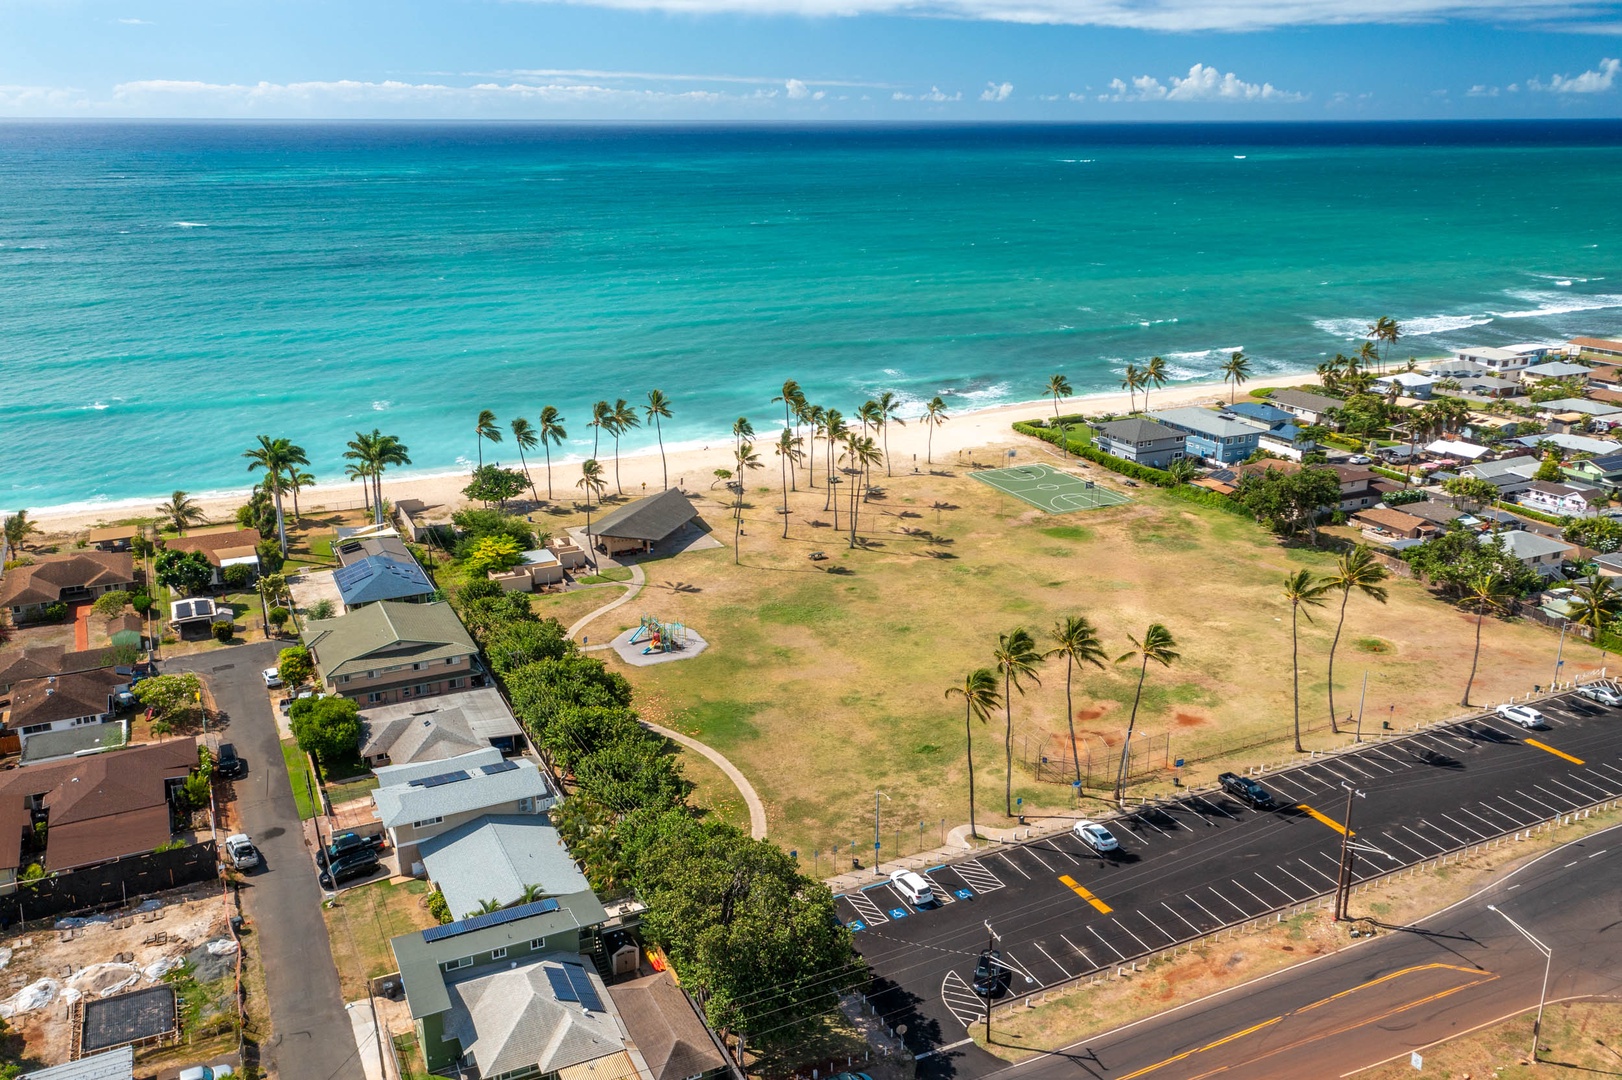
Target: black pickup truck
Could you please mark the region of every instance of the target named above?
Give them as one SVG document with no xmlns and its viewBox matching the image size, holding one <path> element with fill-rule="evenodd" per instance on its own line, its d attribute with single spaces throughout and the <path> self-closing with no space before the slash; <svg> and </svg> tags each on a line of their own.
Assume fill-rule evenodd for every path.
<svg viewBox="0 0 1622 1080">
<path fill-rule="evenodd" d="M 1273 809 L 1277 804 L 1272 795 L 1255 780 L 1230 772 L 1219 774 L 1218 781 L 1224 791 L 1257 810 Z"/>
</svg>

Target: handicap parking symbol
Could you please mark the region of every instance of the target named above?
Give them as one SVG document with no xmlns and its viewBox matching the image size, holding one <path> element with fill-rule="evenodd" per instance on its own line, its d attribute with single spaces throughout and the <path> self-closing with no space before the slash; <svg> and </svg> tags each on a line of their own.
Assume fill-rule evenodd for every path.
<svg viewBox="0 0 1622 1080">
<path fill-rule="evenodd" d="M 954 891 L 956 897 L 961 900 L 966 900 L 971 898 L 973 894 L 971 889 L 964 888 L 959 888 Z"/>
<path fill-rule="evenodd" d="M 901 907 L 890 908 L 888 914 L 893 919 L 899 919 L 907 917 L 910 913 L 906 908 Z"/>
<path fill-rule="evenodd" d="M 859 932 L 866 929 L 866 924 L 863 920 L 857 919 L 846 924 L 854 932 Z"/>
</svg>

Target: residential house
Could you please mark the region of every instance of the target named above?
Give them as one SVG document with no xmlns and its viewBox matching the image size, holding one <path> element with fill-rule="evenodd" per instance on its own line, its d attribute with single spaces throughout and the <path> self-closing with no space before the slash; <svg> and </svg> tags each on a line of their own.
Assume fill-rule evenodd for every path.
<svg viewBox="0 0 1622 1080">
<path fill-rule="evenodd" d="M 1541 463 L 1540 459 L 1534 456 L 1523 455 L 1491 461 L 1481 461 L 1464 467 L 1460 474 L 1489 481 L 1498 489 L 1500 498 L 1504 498 L 1523 490 L 1530 485 Z"/>
<path fill-rule="evenodd" d="M 1622 421 L 1622 406 L 1580 398 L 1563 398 L 1539 403 L 1536 407 L 1540 418 L 1553 421 L 1567 414 L 1580 414 L 1588 418 L 1589 422 L 1599 427 L 1610 427 Z"/>
<path fill-rule="evenodd" d="M 1343 408 L 1346 404 L 1344 400 L 1295 389 L 1275 390 L 1268 399 L 1269 404 L 1291 413 L 1307 425 L 1327 425 L 1331 423 L 1330 413 Z"/>
<path fill-rule="evenodd" d="M 420 877 L 424 872 L 420 849 L 421 842 L 487 815 L 537 815 L 551 808 L 559 798 L 535 763 L 527 759 L 507 759 L 493 746 L 450 758 L 376 768 L 379 786 L 371 792 L 372 802 L 396 852 L 401 872 Z"/>
<path fill-rule="evenodd" d="M 1260 432 L 1256 427 L 1208 409 L 1196 407 L 1184 407 L 1150 413 L 1149 417 L 1160 424 L 1185 434 L 1185 455 L 1224 464 L 1236 464 L 1251 456 L 1258 447 Z"/>
<path fill-rule="evenodd" d="M 1492 347 L 1473 347 L 1456 350 L 1455 359 L 1460 362 L 1477 364 L 1496 374 L 1508 374 L 1511 378 L 1515 378 L 1535 361 L 1536 357 L 1527 353 L 1504 348 Z"/>
<path fill-rule="evenodd" d="M 539 588 L 562 583 L 565 579 L 564 567 L 557 556 L 549 547 L 524 551 L 519 564 L 507 570 L 489 572 L 487 577 L 507 592 L 532 592 Z"/>
<path fill-rule="evenodd" d="M 152 850 L 174 839 L 171 806 L 176 790 L 199 764 L 196 740 L 174 737 L 164 742 L 0 773 L 0 893 L 23 862 L 22 831 L 36 822 L 47 823 L 43 865 L 49 871 L 66 871 Z M 37 853 L 25 853 L 29 862 L 42 861 Z"/>
<path fill-rule="evenodd" d="M 425 701 L 415 700 L 363 709 L 360 714 L 362 729 L 361 755 L 368 767 L 441 760 L 493 746 L 507 754 L 517 751 L 522 745 L 522 730 L 496 688 L 486 687 Z"/>
<path fill-rule="evenodd" d="M 416 559 L 395 530 L 386 526 L 371 526 L 364 529 L 340 529 L 333 546 L 333 552 L 344 567 L 376 556 L 382 556 L 404 563 L 416 564 Z"/>
<path fill-rule="evenodd" d="M 1437 379 L 1434 375 L 1417 372 L 1399 372 L 1383 376 L 1372 384 L 1372 391 L 1381 395 L 1388 395 L 1394 392 L 1397 396 L 1423 401 L 1432 398 Z"/>
<path fill-rule="evenodd" d="M 1551 343 L 1526 343 L 1504 346 L 1505 351 L 1527 358 L 1529 365 L 1535 365 L 1545 362 L 1551 354 L 1563 354 L 1565 350 L 1564 344 L 1559 342 Z"/>
<path fill-rule="evenodd" d="M 1518 444 L 1536 450 L 1544 443 L 1551 444 L 1568 453 L 1584 453 L 1599 456 L 1622 453 L 1622 445 L 1614 440 L 1597 438 L 1579 434 L 1556 432 L 1549 432 L 1536 435 L 1524 436 L 1513 441 Z"/>
<path fill-rule="evenodd" d="M 485 815 L 421 842 L 420 857 L 428 876 L 456 917 L 476 915 L 485 901 L 493 899 L 505 908 L 522 900 L 590 893 L 590 886 L 557 832 L 542 815 Z"/>
<path fill-rule="evenodd" d="M 1608 495 L 1600 488 L 1574 484 L 1535 481 L 1517 495 L 1517 501 L 1522 505 L 1540 512 L 1557 516 L 1594 517 L 1609 501 Z"/>
<path fill-rule="evenodd" d="M 1508 552 L 1531 569 L 1545 577 L 1558 575 L 1563 562 L 1577 555 L 1577 547 L 1560 539 L 1518 529 L 1497 533 L 1483 533 L 1479 538 L 1482 543 L 1489 544 L 1501 541 Z"/>
<path fill-rule="evenodd" d="M 62 731 L 87 725 L 102 725 L 111 720 L 115 710 L 114 695 L 129 688 L 130 678 L 110 667 L 19 681 L 13 688 L 11 708 L 5 726 L 18 734 L 25 754 L 31 738 L 45 732 Z"/>
<path fill-rule="evenodd" d="M 1094 445 L 1104 453 L 1148 467 L 1165 469 L 1171 462 L 1185 457 L 1185 433 L 1152 420 L 1129 418 L 1097 425 L 1094 436 Z"/>
<path fill-rule="evenodd" d="M 308 620 L 301 639 L 310 651 L 325 689 L 360 702 L 363 707 L 464 690 L 484 684 L 475 644 L 448 603 L 406 603 L 382 600 L 330 620 Z"/>
<path fill-rule="evenodd" d="M 1591 370 L 1585 365 L 1561 361 L 1550 361 L 1535 364 L 1524 369 L 1520 376 L 1523 384 L 1534 385 L 1566 379 L 1581 379 L 1586 381 Z"/>
<path fill-rule="evenodd" d="M 194 530 L 182 536 L 159 539 L 159 546 L 169 550 L 185 552 L 194 551 L 202 553 L 213 568 L 212 585 L 217 588 L 224 585 L 223 571 L 227 566 L 244 565 L 256 575 L 261 571 L 256 548 L 261 538 L 256 529 L 222 526 Z"/>
<path fill-rule="evenodd" d="M 1442 531 L 1439 527 L 1423 519 L 1394 508 L 1377 506 L 1352 513 L 1349 521 L 1363 530 L 1364 534 L 1374 538 L 1418 539 L 1436 535 Z"/>
<path fill-rule="evenodd" d="M 429 542 L 437 532 L 447 538 L 455 533 L 450 507 L 437 504 L 429 504 L 417 499 L 405 498 L 397 500 L 394 505 L 395 515 L 402 532 L 415 543 L 421 544 Z"/>
<path fill-rule="evenodd" d="M 195 597 L 171 601 L 169 625 L 184 639 L 204 638 L 208 636 L 214 623 L 234 622 L 235 616 L 234 609 L 229 605 L 218 603 L 208 597 Z"/>
<path fill-rule="evenodd" d="M 1221 406 L 1220 412 L 1256 427 L 1261 430 L 1270 430 L 1286 424 L 1294 424 L 1298 419 L 1296 414 L 1266 403 L 1257 401 L 1245 401 Z"/>
<path fill-rule="evenodd" d="M 1569 344 L 1569 350 L 1582 358 L 1593 358 L 1614 363 L 1622 360 L 1622 342 L 1590 337 L 1574 337 Z"/>
<path fill-rule="evenodd" d="M 134 1055 L 133 1046 L 127 1045 L 100 1053 L 83 1057 L 55 1066 L 21 1074 L 18 1080 L 132 1080 L 134 1073 Z"/>
<path fill-rule="evenodd" d="M 90 530 L 86 538 L 88 546 L 100 551 L 121 552 L 131 550 L 134 538 L 141 534 L 141 527 L 134 525 L 123 525 L 98 528 Z"/>
<path fill-rule="evenodd" d="M 1295 414 L 1260 402 L 1243 402 L 1224 407 L 1220 413 L 1257 428 L 1259 432 L 1258 447 L 1272 454 L 1298 462 L 1318 444 L 1305 437 Z"/>
<path fill-rule="evenodd" d="M 1617 552 L 1600 554 L 1594 557 L 1592 561 L 1602 576 L 1614 578 L 1622 577 L 1622 551 Z"/>
<path fill-rule="evenodd" d="M 1441 529 L 1445 529 L 1451 522 L 1468 516 L 1464 512 L 1449 504 L 1432 499 L 1424 501 L 1403 504 L 1398 508 L 1405 514 L 1422 520 Z"/>
<path fill-rule="evenodd" d="M 0 608 L 8 612 L 14 624 L 42 618 L 49 605 L 61 603 L 70 605 L 90 600 L 107 592 L 118 590 L 132 590 L 139 579 L 130 553 L 84 550 L 65 555 L 46 556 L 31 564 L 13 567 L 0 578 Z"/>
<path fill-rule="evenodd" d="M 1380 476 L 1365 467 L 1344 465 L 1329 465 L 1329 469 L 1337 474 L 1340 487 L 1340 500 L 1337 510 L 1348 513 L 1374 506 L 1382 501 L 1382 496 L 1373 486 Z"/>
<path fill-rule="evenodd" d="M 571 1080 L 652 1080 L 647 1064 L 632 1043 L 587 953 L 607 915 L 596 898 L 587 892 L 532 903 L 393 938 L 391 944 L 427 1071 L 433 1073 L 473 1075 L 485 1078 L 567 1078 Z"/>
<path fill-rule="evenodd" d="M 397 601 L 407 603 L 423 603 L 431 601 L 437 590 L 418 563 L 408 555 L 404 562 L 385 554 L 377 554 L 345 564 L 333 571 L 333 581 L 337 587 L 346 612 L 382 601 Z"/>
<path fill-rule="evenodd" d="M 1614 491 L 1622 486 L 1622 451 L 1592 458 L 1569 461 L 1562 467 L 1565 474 L 1575 482 L 1597 486 Z M 4 691 L 5 678 L 4 670 L 0 668 L 0 692 Z"/>
<path fill-rule="evenodd" d="M 1489 447 L 1459 439 L 1439 439 L 1427 445 L 1423 448 L 1426 453 L 1435 457 L 1448 458 L 1471 462 L 1479 461 L 1490 456 L 1493 452 Z"/>
<path fill-rule="evenodd" d="M 106 647 L 72 652 L 62 645 L 33 647 L 0 657 L 0 697 L 8 695 L 16 683 L 26 680 L 58 676 L 110 667 L 114 661 L 114 652 Z"/>
<path fill-rule="evenodd" d="M 689 997 L 676 982 L 672 972 L 668 970 L 616 983 L 609 987 L 609 994 L 632 1041 L 641 1053 L 655 1080 L 688 1080 L 708 1074 L 719 1076 L 728 1071 L 727 1059 Z"/>
<path fill-rule="evenodd" d="M 1483 375 L 1455 377 L 1460 393 L 1480 398 L 1501 399 L 1516 396 L 1520 391 L 1519 383 L 1509 378 Z"/>
<path fill-rule="evenodd" d="M 688 498 L 678 488 L 670 488 L 658 494 L 635 500 L 611 512 L 595 522 L 589 531 L 593 544 L 610 557 L 652 552 L 656 545 L 676 537 L 691 525 L 703 528 L 696 509 Z"/>
</svg>

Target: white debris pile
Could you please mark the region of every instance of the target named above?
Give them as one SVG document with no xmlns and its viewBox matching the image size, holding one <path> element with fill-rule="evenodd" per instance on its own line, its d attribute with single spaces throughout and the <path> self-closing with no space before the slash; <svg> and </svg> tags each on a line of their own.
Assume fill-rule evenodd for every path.
<svg viewBox="0 0 1622 1080">
<path fill-rule="evenodd" d="M 162 957 L 144 968 L 143 973 L 147 980 L 155 982 L 169 972 L 178 968 L 182 965 L 183 959 L 180 955 Z"/>
<path fill-rule="evenodd" d="M 12 948 L 0 947 L 0 970 L 3 970 L 9 963 L 13 954 Z"/>
<path fill-rule="evenodd" d="M 235 954 L 239 947 L 235 940 L 228 938 L 223 938 L 207 942 L 207 952 L 217 956 Z"/>
<path fill-rule="evenodd" d="M 105 997 L 121 992 L 136 984 L 142 975 L 141 970 L 131 964 L 103 962 L 89 965 L 68 979 L 68 985 L 84 994 Z"/>
<path fill-rule="evenodd" d="M 60 993 L 61 985 L 55 979 L 43 978 L 24 987 L 10 998 L 0 1003 L 0 1018 L 10 1018 L 16 1015 L 41 1009 L 55 1001 Z"/>
</svg>

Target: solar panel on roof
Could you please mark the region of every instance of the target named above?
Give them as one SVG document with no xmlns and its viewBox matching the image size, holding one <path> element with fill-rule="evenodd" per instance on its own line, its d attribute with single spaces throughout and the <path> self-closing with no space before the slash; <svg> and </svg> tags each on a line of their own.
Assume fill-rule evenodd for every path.
<svg viewBox="0 0 1622 1080">
<path fill-rule="evenodd" d="M 570 965 L 565 965 L 564 969 L 579 1001 L 583 1008 L 593 1011 L 604 1012 L 602 1002 L 584 969 Z"/>
<path fill-rule="evenodd" d="M 425 788 L 430 788 L 469 779 L 469 774 L 462 769 L 450 772 L 433 775 L 408 782 L 408 786 L 417 786 Z"/>
<path fill-rule="evenodd" d="M 561 967 L 546 966 L 544 969 L 555 997 L 561 1002 L 570 1002 L 579 1000 L 571 980 L 566 969 Z"/>
<path fill-rule="evenodd" d="M 432 942 L 470 932 L 508 923 L 532 916 L 558 911 L 559 903 L 553 899 L 547 899 L 426 929 L 422 933 L 425 942 Z"/>
<path fill-rule="evenodd" d="M 481 767 L 483 772 L 487 775 L 494 775 L 519 769 L 517 762 L 510 760 L 503 760 L 497 763 L 486 765 Z"/>
</svg>

